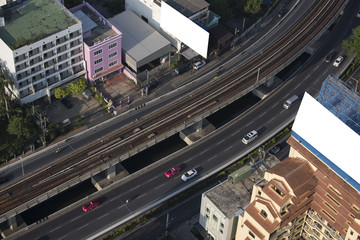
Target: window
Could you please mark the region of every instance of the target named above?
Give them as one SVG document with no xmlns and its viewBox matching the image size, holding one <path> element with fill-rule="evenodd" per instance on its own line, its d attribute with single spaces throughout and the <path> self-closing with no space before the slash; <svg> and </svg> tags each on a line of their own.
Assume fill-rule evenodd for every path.
<svg viewBox="0 0 360 240">
<path fill-rule="evenodd" d="M 352 205 L 352 207 L 355 211 L 359 213 L 360 212 L 358 207 L 354 205 Z"/>
<path fill-rule="evenodd" d="M 111 49 L 117 46 L 117 43 L 116 42 L 108 46 L 109 49 Z"/>
<path fill-rule="evenodd" d="M 101 68 L 95 69 L 95 73 L 97 73 L 103 70 L 103 67 L 99 67 Z"/>
<path fill-rule="evenodd" d="M 117 61 L 118 60 L 114 61 L 110 63 L 109 62 L 109 67 L 113 66 L 117 64 Z"/>
<path fill-rule="evenodd" d="M 117 52 L 112 52 L 114 53 L 109 54 L 109 58 L 111 58 L 117 55 Z"/>
<path fill-rule="evenodd" d="M 353 235 L 354 232 L 352 231 L 351 230 L 350 235 Z"/>
<path fill-rule="evenodd" d="M 100 49 L 94 52 L 94 56 L 98 55 L 102 53 L 102 49 Z"/>
<path fill-rule="evenodd" d="M 258 191 L 258 195 L 261 195 L 261 191 Z"/>
<path fill-rule="evenodd" d="M 213 218 L 215 222 L 218 222 L 218 219 L 216 215 L 213 215 Z"/>
<path fill-rule="evenodd" d="M 100 63 L 104 60 L 101 58 L 99 59 L 94 61 L 94 63 L 95 65 Z"/>
<path fill-rule="evenodd" d="M 210 216 L 206 214 L 206 218 L 208 219 L 209 217 Z"/>
<path fill-rule="evenodd" d="M 336 194 L 339 196 L 341 196 L 341 193 L 331 185 L 329 183 L 328 188 L 330 189 Z"/>
<path fill-rule="evenodd" d="M 209 208 L 206 208 L 206 212 L 210 213 L 210 212 Z"/>
<path fill-rule="evenodd" d="M 276 186 L 273 185 L 271 186 L 274 191 L 282 197 L 284 197 L 285 194 L 280 191 Z"/>
<path fill-rule="evenodd" d="M 336 204 L 339 206 L 340 206 L 340 203 L 334 198 L 330 195 L 328 194 L 325 195 L 330 199 Z"/>
<path fill-rule="evenodd" d="M 324 210 L 321 211 L 326 215 L 334 222 L 336 221 L 334 217 L 332 217 L 329 213 Z M 329 222 L 328 225 L 329 227 Z"/>
<path fill-rule="evenodd" d="M 267 218 L 267 214 L 266 211 L 262 210 L 261 209 L 260 214 L 265 218 Z"/>
<path fill-rule="evenodd" d="M 223 234 L 223 230 L 220 229 L 220 233 Z"/>
<path fill-rule="evenodd" d="M 255 239 L 255 235 L 250 231 L 249 230 L 249 235 L 253 238 Z"/>
<path fill-rule="evenodd" d="M 148 23 L 148 19 L 142 15 L 141 17 L 143 21 L 144 20 L 147 24 Z"/>
<path fill-rule="evenodd" d="M 338 211 L 328 203 L 326 202 L 324 202 L 327 207 L 329 207 L 336 215 L 338 212 Z"/>
<path fill-rule="evenodd" d="M 221 221 L 220 226 L 222 228 L 224 228 L 224 225 Z"/>
</svg>

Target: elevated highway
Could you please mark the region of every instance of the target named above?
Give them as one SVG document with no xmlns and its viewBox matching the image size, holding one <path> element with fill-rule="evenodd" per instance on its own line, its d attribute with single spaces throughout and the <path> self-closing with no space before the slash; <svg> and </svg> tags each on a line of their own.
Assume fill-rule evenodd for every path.
<svg viewBox="0 0 360 240">
<path fill-rule="evenodd" d="M 323 1 L 317 1 L 312 9 L 289 31 L 263 51 L 253 56 L 239 67 L 187 96 L 169 104 L 155 112 L 116 131 L 103 139 L 106 144 L 99 146 L 98 142 L 85 147 L 81 150 L 45 168 L 38 171 L 0 191 L 0 223 L 48 198 L 66 189 L 69 185 L 74 184 L 102 171 L 107 168 L 120 162 L 139 151 L 150 146 L 172 134 L 176 133 L 234 101 L 262 84 L 282 69 L 304 51 L 306 47 L 324 31 L 333 21 L 345 6 L 346 0 Z"/>
</svg>

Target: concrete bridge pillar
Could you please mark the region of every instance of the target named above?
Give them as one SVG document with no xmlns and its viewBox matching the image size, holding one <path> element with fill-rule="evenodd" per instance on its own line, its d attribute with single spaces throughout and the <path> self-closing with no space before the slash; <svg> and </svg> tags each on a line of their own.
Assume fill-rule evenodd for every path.
<svg viewBox="0 0 360 240">
<path fill-rule="evenodd" d="M 11 230 L 15 230 L 18 226 L 18 222 L 16 216 L 12 217 L 8 219 L 8 223 L 10 227 Z"/>
<path fill-rule="evenodd" d="M 115 165 L 113 166 L 112 166 L 106 170 L 107 178 L 108 179 L 114 178 L 117 174 L 116 167 L 116 165 Z"/>
</svg>

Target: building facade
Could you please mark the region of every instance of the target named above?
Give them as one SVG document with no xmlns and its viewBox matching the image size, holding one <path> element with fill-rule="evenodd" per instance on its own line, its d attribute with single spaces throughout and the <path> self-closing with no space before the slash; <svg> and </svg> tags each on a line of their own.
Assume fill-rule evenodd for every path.
<svg viewBox="0 0 360 240">
<path fill-rule="evenodd" d="M 304 97 L 294 124 L 292 134 L 288 141 L 291 147 L 289 157 L 271 169 L 266 172 L 262 181 L 254 185 L 250 205 L 246 208 L 243 216 L 239 218 L 236 236 L 236 240 L 249 239 L 300 239 L 323 240 L 330 239 L 345 240 L 360 239 L 360 193 L 359 174 L 355 171 L 360 163 L 354 159 L 359 159 L 358 154 L 353 151 L 360 142 L 360 138 L 350 118 L 342 123 L 333 113 L 340 112 L 342 117 L 348 115 L 352 120 L 359 115 L 360 100 L 356 93 L 351 93 L 350 88 L 343 85 L 336 80 L 327 94 L 332 96 L 325 101 L 332 104 L 327 108 L 305 93 Z M 329 76 L 323 86 L 335 80 L 336 76 Z M 349 107 L 341 108 L 349 103 L 354 111 L 348 111 Z M 322 90 L 321 95 L 325 95 Z"/>
<path fill-rule="evenodd" d="M 86 2 L 69 10 L 83 23 L 82 28 L 83 33 L 84 55 L 87 72 L 87 79 L 91 82 L 102 79 L 108 75 L 113 73 L 120 72 L 123 66 L 122 63 L 122 57 L 121 50 L 122 46 L 121 41 L 122 37 L 122 33 L 99 13 L 89 4 Z"/>
<path fill-rule="evenodd" d="M 9 18 L 5 18 L 5 25 L 0 28 L 0 63 L 7 77 L 13 80 L 14 84 L 9 87 L 12 97 L 18 98 L 21 103 L 32 102 L 45 96 L 50 96 L 50 90 L 84 74 L 85 70 L 83 55 L 83 46 L 81 22 L 59 2 L 56 0 L 30 0 L 5 9 Z"/>
<path fill-rule="evenodd" d="M 160 27 L 161 21 L 161 3 L 165 2 L 175 9 L 190 20 L 195 22 L 201 26 L 206 27 L 208 25 L 210 12 L 209 8 L 209 4 L 204 0 L 143 0 L 125 0 L 125 9 L 135 12 L 139 16 L 146 22 L 152 26 L 171 42 L 174 47 L 179 50 L 182 48 L 182 42 L 174 36 Z"/>
</svg>

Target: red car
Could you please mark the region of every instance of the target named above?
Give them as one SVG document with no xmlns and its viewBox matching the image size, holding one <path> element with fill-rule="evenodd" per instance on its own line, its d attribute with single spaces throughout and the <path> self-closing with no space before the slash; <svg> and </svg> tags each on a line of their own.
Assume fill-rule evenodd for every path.
<svg viewBox="0 0 360 240">
<path fill-rule="evenodd" d="M 86 212 L 87 212 L 95 208 L 99 205 L 99 201 L 97 200 L 92 200 L 94 201 L 90 201 L 87 205 L 86 203 L 82 208 L 83 211 Z"/>
<path fill-rule="evenodd" d="M 165 174 L 166 177 L 169 178 L 179 173 L 181 169 L 179 166 L 176 166 L 166 171 Z"/>
</svg>

